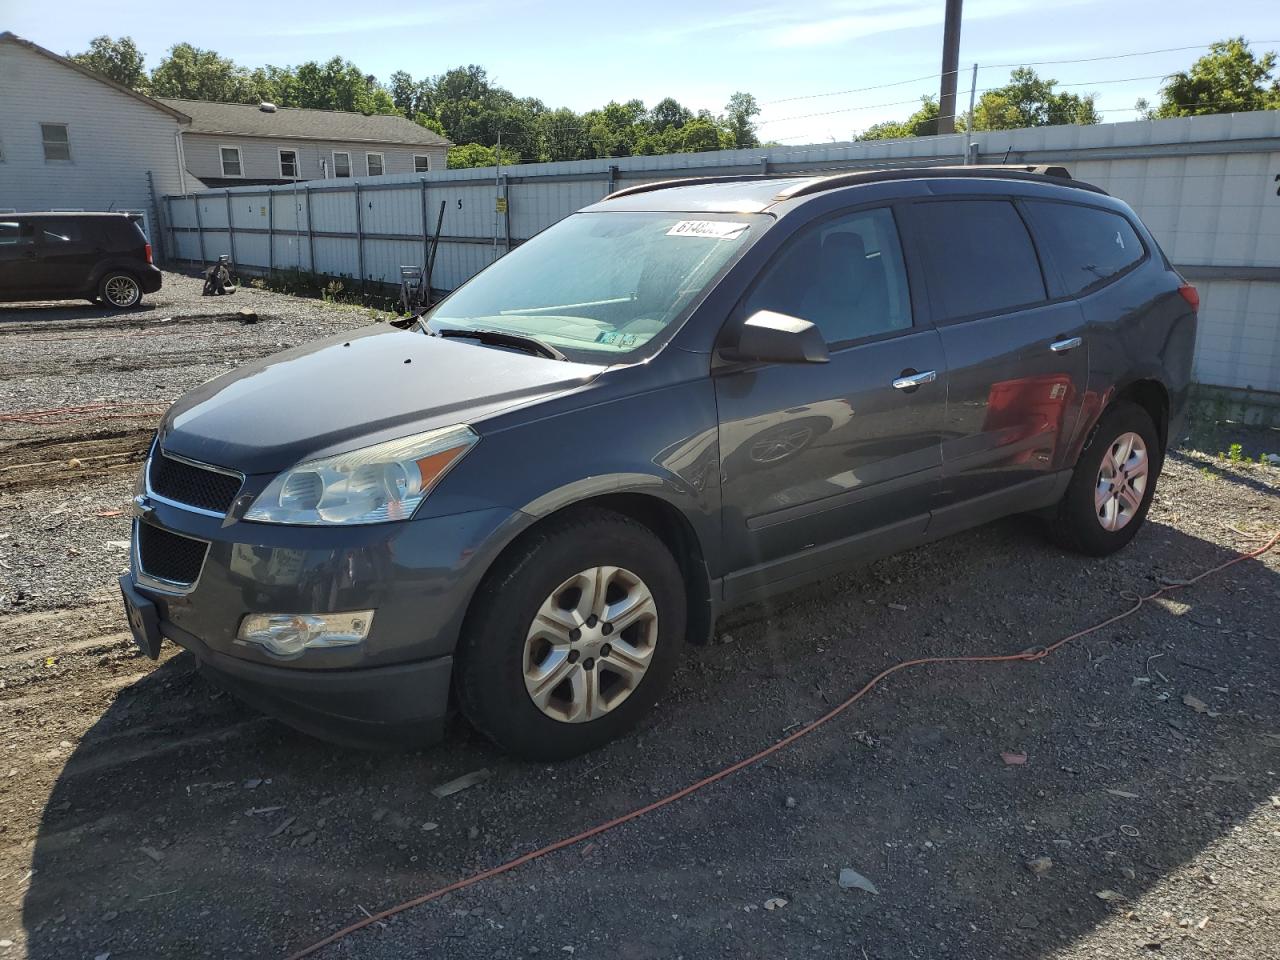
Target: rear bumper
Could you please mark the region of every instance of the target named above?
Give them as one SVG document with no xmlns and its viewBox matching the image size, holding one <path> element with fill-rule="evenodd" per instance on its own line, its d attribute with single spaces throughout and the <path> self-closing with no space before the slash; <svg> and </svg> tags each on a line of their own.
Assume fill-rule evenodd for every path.
<svg viewBox="0 0 1280 960">
<path fill-rule="evenodd" d="M 446 719 L 453 659 L 449 656 L 394 666 L 328 671 L 304 671 L 252 663 L 214 651 L 195 636 L 162 619 L 160 626 L 162 635 L 195 655 L 201 671 L 213 682 L 252 706 L 310 735 L 349 746 L 387 748 L 430 744 L 442 738 Z"/>
<path fill-rule="evenodd" d="M 141 288 L 144 293 L 155 293 L 161 289 L 163 274 L 158 268 L 152 265 L 148 265 L 144 270 L 140 271 L 139 276 L 139 280 Z"/>
</svg>

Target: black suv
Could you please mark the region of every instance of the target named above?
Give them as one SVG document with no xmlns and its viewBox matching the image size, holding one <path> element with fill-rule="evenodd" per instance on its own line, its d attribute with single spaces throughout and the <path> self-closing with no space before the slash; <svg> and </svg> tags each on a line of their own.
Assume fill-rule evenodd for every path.
<svg viewBox="0 0 1280 960">
<path fill-rule="evenodd" d="M 137 641 L 153 657 L 164 637 L 189 649 L 213 677 L 306 730 L 373 743 L 438 734 L 451 702 L 500 745 L 525 756 L 561 757 L 590 748 L 623 731 L 654 703 L 688 640 L 706 640 L 720 612 L 1007 514 L 1037 512 L 1059 543 L 1095 556 L 1119 549 L 1140 529 L 1189 392 L 1198 300 L 1127 205 L 1066 176 L 997 168 L 954 168 L 640 186 L 616 193 L 524 242 L 430 310 L 410 332 L 381 326 L 309 344 L 224 374 L 178 400 L 164 418 L 136 491 L 132 569 L 120 582 Z"/>
<path fill-rule="evenodd" d="M 118 310 L 139 306 L 144 294 L 160 290 L 163 274 L 153 265 L 152 250 L 134 216 L 122 213 L 0 213 L 0 302 L 54 299 L 86 299 Z"/>
</svg>

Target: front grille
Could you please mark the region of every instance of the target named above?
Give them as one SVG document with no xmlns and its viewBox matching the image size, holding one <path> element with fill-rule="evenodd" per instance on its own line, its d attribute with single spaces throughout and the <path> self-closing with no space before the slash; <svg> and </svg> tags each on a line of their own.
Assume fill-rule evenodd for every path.
<svg viewBox="0 0 1280 960">
<path fill-rule="evenodd" d="M 229 510 L 242 484 L 242 478 L 193 465 L 167 456 L 157 449 L 151 457 L 148 477 L 151 490 L 157 495 L 176 502 L 223 514 Z"/>
<path fill-rule="evenodd" d="M 154 578 L 182 585 L 190 585 L 198 578 L 208 547 L 208 543 L 176 534 L 144 522 L 139 522 L 137 532 L 139 564 L 143 573 Z"/>
</svg>

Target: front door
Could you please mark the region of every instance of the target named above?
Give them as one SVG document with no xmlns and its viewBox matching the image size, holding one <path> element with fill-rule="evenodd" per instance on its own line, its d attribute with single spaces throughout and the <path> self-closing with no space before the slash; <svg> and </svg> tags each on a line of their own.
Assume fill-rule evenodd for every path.
<svg viewBox="0 0 1280 960">
<path fill-rule="evenodd" d="M 942 448 L 943 482 L 937 506 L 952 506 L 952 523 L 936 517 L 931 533 L 966 525 L 979 515 L 974 501 L 987 497 L 990 508 L 982 516 L 1012 512 L 1053 490 L 1053 473 L 1066 466 L 1065 455 L 1085 398 L 1089 364 L 1084 318 L 1078 303 L 1068 298 L 1049 299 L 1051 290 L 1024 220 L 1011 199 L 987 198 L 919 201 L 907 207 L 911 236 L 921 255 L 933 319 L 940 332 L 949 375 L 947 407 Z"/>
<path fill-rule="evenodd" d="M 32 290 L 34 286 L 33 274 L 36 258 L 36 249 L 31 221 L 21 220 L 11 216 L 0 215 L 0 299 L 14 299 Z"/>
<path fill-rule="evenodd" d="M 726 599 L 742 599 L 760 591 L 804 581 L 826 566 L 892 548 L 919 536 L 927 525 L 929 500 L 940 477 L 940 441 L 946 394 L 946 374 L 939 332 L 915 324 L 897 228 L 890 208 L 871 208 L 842 213 L 801 230 L 774 256 L 734 314 L 736 323 L 759 310 L 771 310 L 813 322 L 824 334 L 831 355 L 828 364 L 740 364 L 719 369 L 715 378 L 720 430 Z"/>
</svg>

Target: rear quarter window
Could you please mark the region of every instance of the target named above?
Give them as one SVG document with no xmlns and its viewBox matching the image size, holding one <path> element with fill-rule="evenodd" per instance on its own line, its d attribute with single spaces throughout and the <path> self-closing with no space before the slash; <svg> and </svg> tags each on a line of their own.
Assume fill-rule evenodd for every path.
<svg viewBox="0 0 1280 960">
<path fill-rule="evenodd" d="M 1046 289 L 1038 257 L 1025 223 L 1009 200 L 925 201 L 912 205 L 912 216 L 926 275 L 934 321 L 942 323 L 1011 311 L 1046 300 Z"/>
<path fill-rule="evenodd" d="M 1144 245 L 1129 221 L 1120 214 L 1090 206 L 1037 200 L 1026 202 L 1026 207 L 1046 251 L 1062 276 L 1067 294 L 1077 295 L 1100 286 L 1142 260 L 1146 253 Z"/>
</svg>

